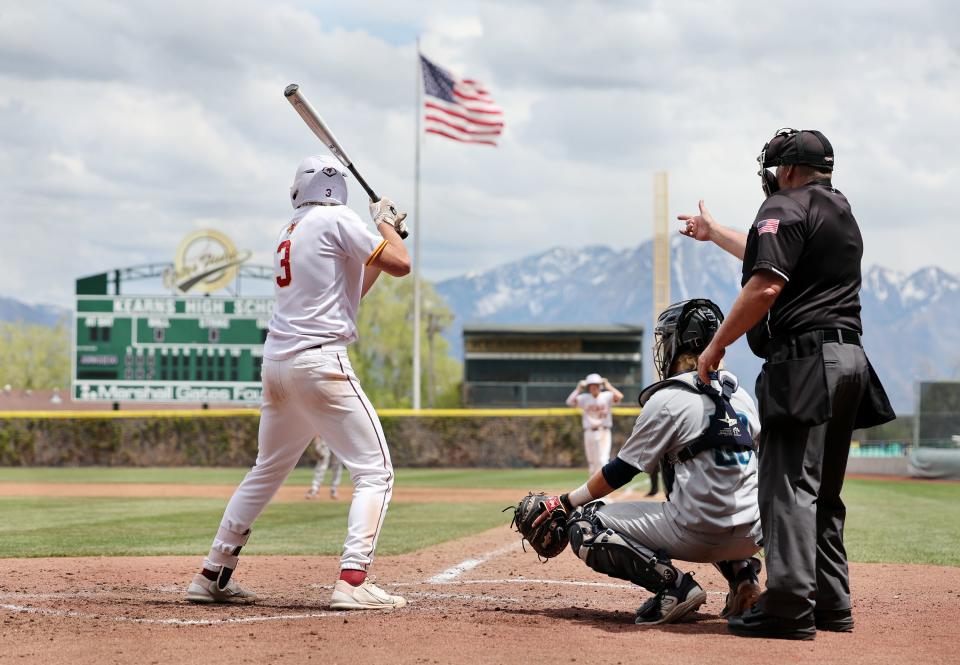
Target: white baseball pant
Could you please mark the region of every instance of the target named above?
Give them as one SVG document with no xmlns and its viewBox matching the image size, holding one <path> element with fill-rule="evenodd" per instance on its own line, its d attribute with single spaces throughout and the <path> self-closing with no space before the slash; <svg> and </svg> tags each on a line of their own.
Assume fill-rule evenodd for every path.
<svg viewBox="0 0 960 665">
<path fill-rule="evenodd" d="M 609 461 L 612 443 L 610 428 L 602 427 L 596 429 L 584 429 L 584 445 L 590 476 L 599 470 Z"/>
<path fill-rule="evenodd" d="M 350 364 L 345 347 L 325 346 L 306 350 L 289 359 L 277 361 L 264 359 L 262 368 L 263 396 L 256 462 L 228 502 L 220 527 L 204 566 L 216 570 L 223 566 L 235 569 L 240 547 L 246 542 L 251 526 L 293 469 L 314 436 L 320 433 L 331 450 L 347 468 L 355 487 L 348 518 L 348 530 L 341 561 L 341 569 L 366 570 L 371 563 L 392 492 L 394 475 L 389 452 L 378 416 L 362 390 Z"/>
</svg>

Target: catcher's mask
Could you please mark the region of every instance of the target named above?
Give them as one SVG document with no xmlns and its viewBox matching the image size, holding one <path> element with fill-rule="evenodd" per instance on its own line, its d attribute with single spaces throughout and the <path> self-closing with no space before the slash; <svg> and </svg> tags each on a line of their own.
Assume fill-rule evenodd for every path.
<svg viewBox="0 0 960 665">
<path fill-rule="evenodd" d="M 790 128 L 780 128 L 775 134 L 772 139 L 765 144 L 757 160 L 760 165 L 759 174 L 762 182 L 762 188 L 767 198 L 779 190 L 777 175 L 768 168 L 784 165 L 804 164 L 826 171 L 833 171 L 834 155 L 832 146 L 823 133 L 816 130 L 798 130 Z"/>
<path fill-rule="evenodd" d="M 679 356 L 684 353 L 700 354 L 713 338 L 724 318 L 723 313 L 717 305 L 708 299 L 692 299 L 672 304 L 659 316 L 654 332 L 655 341 L 654 350 L 654 363 L 660 380 L 668 378 L 671 374 L 671 368 Z"/>
</svg>

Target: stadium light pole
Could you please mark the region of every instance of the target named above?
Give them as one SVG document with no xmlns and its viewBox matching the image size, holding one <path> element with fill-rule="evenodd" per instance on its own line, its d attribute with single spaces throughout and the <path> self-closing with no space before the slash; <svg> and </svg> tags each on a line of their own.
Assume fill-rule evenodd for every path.
<svg viewBox="0 0 960 665">
<path fill-rule="evenodd" d="M 416 74 L 415 115 L 415 180 L 413 218 L 414 250 L 413 271 L 414 299 L 412 355 L 413 366 L 412 387 L 412 406 L 416 411 L 421 409 L 420 361 L 421 294 L 420 284 L 421 240 L 422 229 L 420 210 L 420 167 L 422 102 L 421 98 L 422 78 L 420 52 L 420 39 L 418 35 L 416 42 L 416 61 L 415 70 Z"/>
</svg>

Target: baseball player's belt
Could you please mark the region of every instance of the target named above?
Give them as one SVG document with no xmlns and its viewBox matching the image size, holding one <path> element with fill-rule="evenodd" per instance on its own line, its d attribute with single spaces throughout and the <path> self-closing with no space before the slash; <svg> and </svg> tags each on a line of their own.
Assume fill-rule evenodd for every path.
<svg viewBox="0 0 960 665">
<path fill-rule="evenodd" d="M 861 346 L 860 335 L 854 331 L 843 329 L 834 329 L 832 330 L 824 330 L 820 331 L 823 343 L 833 343 L 852 344 L 857 346 Z"/>
<path fill-rule="evenodd" d="M 769 340 L 766 357 L 768 360 L 776 353 L 789 349 L 791 358 L 797 358 L 817 354 L 822 345 L 831 343 L 848 344 L 858 346 L 862 346 L 860 335 L 854 331 L 846 329 L 825 329 L 774 337 Z"/>
</svg>

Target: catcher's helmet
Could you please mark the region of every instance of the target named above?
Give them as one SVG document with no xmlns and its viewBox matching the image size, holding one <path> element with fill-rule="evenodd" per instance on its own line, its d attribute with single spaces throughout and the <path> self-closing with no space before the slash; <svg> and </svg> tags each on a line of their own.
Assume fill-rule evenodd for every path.
<svg viewBox="0 0 960 665">
<path fill-rule="evenodd" d="M 656 369 L 661 380 L 669 377 L 671 368 L 679 356 L 684 353 L 700 354 L 713 338 L 724 318 L 723 314 L 718 306 L 708 299 L 692 299 L 670 305 L 659 317 L 654 332 L 655 341 L 654 352 L 654 360 Z"/>
<path fill-rule="evenodd" d="M 314 156 L 306 158 L 298 165 L 293 184 L 290 189 L 291 205 L 296 209 L 308 203 L 331 205 L 345 205 L 347 201 L 347 187 L 345 179 L 346 173 L 339 161 L 331 157 L 325 156 Z"/>
</svg>

